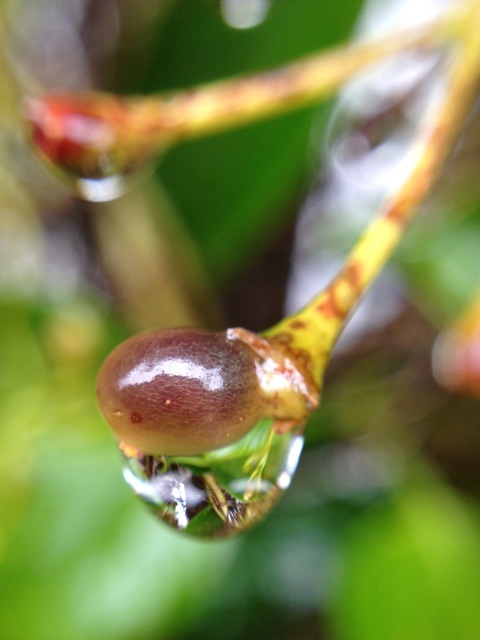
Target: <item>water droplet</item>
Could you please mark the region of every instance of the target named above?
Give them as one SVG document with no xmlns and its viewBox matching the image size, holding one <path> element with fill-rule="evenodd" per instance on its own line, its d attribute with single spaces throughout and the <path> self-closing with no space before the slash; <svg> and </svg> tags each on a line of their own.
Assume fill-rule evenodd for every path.
<svg viewBox="0 0 480 640">
<path fill-rule="evenodd" d="M 53 96 L 42 98 L 29 99 L 26 103 L 26 117 L 31 127 L 31 138 L 40 156 L 56 169 L 81 198 L 95 202 L 109 201 L 118 197 L 124 193 L 131 180 L 147 162 L 151 155 L 149 149 L 127 139 L 119 141 L 118 130 L 122 130 L 126 115 L 122 101 L 85 95 L 71 96 Z"/>
<path fill-rule="evenodd" d="M 303 428 L 299 425 L 287 433 L 277 433 L 273 420 L 261 420 L 250 433 L 233 445 L 197 456 L 181 457 L 144 455 L 129 447 L 121 447 L 125 459 L 124 478 L 144 503 L 148 505 L 157 517 L 176 529 L 191 535 L 202 537 L 229 537 L 243 532 L 262 519 L 288 487 L 295 472 L 303 444 Z"/>
<path fill-rule="evenodd" d="M 271 0 L 222 0 L 221 5 L 221 11 L 224 21 L 233 28 L 238 29 L 248 29 L 260 25 L 265 19 L 271 6 Z"/>
<path fill-rule="evenodd" d="M 121 176 L 111 176 L 101 179 L 93 179 L 79 178 L 75 179 L 73 185 L 78 196 L 90 202 L 107 202 L 122 196 L 126 189 L 126 180 Z"/>
</svg>

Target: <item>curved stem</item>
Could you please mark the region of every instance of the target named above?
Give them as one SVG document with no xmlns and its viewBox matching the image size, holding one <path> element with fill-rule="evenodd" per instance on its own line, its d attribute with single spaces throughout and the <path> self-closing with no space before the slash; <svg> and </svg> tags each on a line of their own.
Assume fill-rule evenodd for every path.
<svg viewBox="0 0 480 640">
<path fill-rule="evenodd" d="M 312 375 L 317 386 L 321 386 L 324 372 L 329 360 L 332 348 L 350 313 L 389 258 L 402 237 L 407 225 L 418 212 L 419 206 L 431 188 L 461 128 L 476 95 L 480 72 L 480 8 L 478 3 L 464 25 L 464 31 L 458 51 L 452 52 L 442 101 L 421 128 L 420 136 L 411 150 L 412 168 L 400 188 L 388 198 L 381 208 L 379 215 L 368 227 L 347 258 L 342 269 L 329 286 L 298 313 L 284 320 L 263 334 L 272 342 L 281 348 L 290 352 Z"/>
<path fill-rule="evenodd" d="M 102 93 L 62 95 L 49 95 L 27 101 L 27 115 L 33 127 L 33 136 L 38 146 L 48 158 L 75 175 L 97 177 L 129 170 L 138 163 L 182 140 L 207 135 L 312 104 L 331 94 L 355 74 L 375 62 L 399 52 L 426 47 L 435 47 L 460 36 L 468 1 L 438 20 L 419 28 L 397 33 L 376 41 L 360 42 L 316 54 L 280 68 L 246 77 L 235 78 L 199 86 L 191 89 L 150 97 L 125 98 Z M 83 135 L 78 123 L 88 122 L 87 134 Z"/>
<path fill-rule="evenodd" d="M 372 63 L 402 51 L 439 45 L 458 34 L 458 11 L 426 26 L 395 34 L 381 40 L 355 43 L 319 53 L 283 67 L 249 76 L 211 83 L 186 91 L 181 91 L 165 98 L 158 98 L 132 103 L 132 122 L 138 121 L 138 127 L 148 129 L 156 140 L 174 142 L 188 138 L 207 135 L 311 104 L 331 94 L 354 75 Z"/>
</svg>

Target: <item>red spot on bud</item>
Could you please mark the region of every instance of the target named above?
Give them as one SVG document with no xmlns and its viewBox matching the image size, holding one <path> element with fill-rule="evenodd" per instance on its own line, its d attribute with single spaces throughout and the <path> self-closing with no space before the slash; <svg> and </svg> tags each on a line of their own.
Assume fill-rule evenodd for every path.
<svg viewBox="0 0 480 640">
<path fill-rule="evenodd" d="M 43 155 L 60 168 L 78 177 L 100 178 L 114 171 L 114 157 L 116 153 L 117 135 L 116 131 L 124 125 L 126 109 L 121 100 L 84 95 L 73 96 L 65 95 L 40 97 L 26 100 L 26 116 L 31 126 L 31 133 L 34 144 Z"/>
</svg>

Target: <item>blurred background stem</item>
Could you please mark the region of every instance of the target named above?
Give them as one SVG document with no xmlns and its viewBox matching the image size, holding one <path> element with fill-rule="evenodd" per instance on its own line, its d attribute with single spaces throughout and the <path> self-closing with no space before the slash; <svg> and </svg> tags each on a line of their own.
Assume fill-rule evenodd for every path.
<svg viewBox="0 0 480 640">
<path fill-rule="evenodd" d="M 443 45 L 461 34 L 467 3 L 439 19 L 421 27 L 398 32 L 382 39 L 355 43 L 315 54 L 285 66 L 245 77 L 237 77 L 151 97 L 132 98 L 103 93 L 52 95 L 27 100 L 27 111 L 33 127 L 33 136 L 40 150 L 51 160 L 74 175 L 86 178 L 122 174 L 180 141 L 209 135 L 313 104 L 329 96 L 355 74 L 377 61 L 382 60 L 396 53 Z M 90 125 L 87 135 L 80 134 L 74 123 L 83 120 Z"/>
<path fill-rule="evenodd" d="M 377 218 L 372 221 L 350 253 L 342 269 L 327 288 L 298 313 L 282 321 L 265 333 L 271 341 L 311 354 L 311 366 L 315 381 L 320 385 L 334 345 L 350 313 L 372 283 L 404 235 L 406 226 L 419 213 L 421 203 L 428 194 L 437 177 L 463 126 L 477 93 L 480 73 L 480 8 L 476 6 L 463 23 L 461 42 L 453 48 L 446 60 L 445 81 L 441 102 L 427 111 L 424 121 L 420 125 L 418 136 L 411 149 L 410 171 L 397 191 L 390 195 L 382 206 Z"/>
<path fill-rule="evenodd" d="M 114 292 L 119 309 L 133 331 L 172 326 L 204 326 L 218 329 L 221 325 L 221 315 L 214 290 L 208 281 L 193 243 L 171 210 L 172 206 L 158 184 L 151 181 L 140 188 L 134 188 L 120 198 L 107 203 L 92 204 L 94 225 L 96 232 L 99 253 Z M 151 211 L 155 210 L 155 220 Z"/>
</svg>

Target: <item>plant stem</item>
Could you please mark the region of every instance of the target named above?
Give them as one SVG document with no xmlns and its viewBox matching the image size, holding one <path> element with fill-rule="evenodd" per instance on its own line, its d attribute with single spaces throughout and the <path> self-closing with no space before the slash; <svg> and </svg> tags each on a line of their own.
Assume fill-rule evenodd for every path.
<svg viewBox="0 0 480 640">
<path fill-rule="evenodd" d="M 461 3 L 453 12 L 445 14 L 441 19 L 419 28 L 397 33 L 376 41 L 360 42 L 316 54 L 280 68 L 253 75 L 216 82 L 164 95 L 130 98 L 98 93 L 89 94 L 53 95 L 27 100 L 27 115 L 33 127 L 33 136 L 37 145 L 49 159 L 76 176 L 97 177 L 130 170 L 153 155 L 182 140 L 207 135 L 312 104 L 331 94 L 355 74 L 375 62 L 402 51 L 439 46 L 460 36 L 466 8 L 470 3 Z M 89 124 L 88 135 L 82 138 L 78 127 L 73 124 L 84 118 Z"/>
<path fill-rule="evenodd" d="M 170 97 L 132 102 L 131 110 L 132 123 L 138 122 L 139 133 L 143 127 L 159 142 L 165 141 L 174 142 L 188 138 L 207 135 L 311 104 L 331 94 L 355 74 L 369 65 L 398 52 L 425 47 L 435 47 L 458 34 L 458 21 L 456 13 L 421 28 L 398 33 L 374 42 L 360 42 L 319 53 L 280 68 L 242 78 L 236 78 L 204 85 L 190 90 L 174 93 Z"/>
<path fill-rule="evenodd" d="M 165 195 L 152 183 L 147 183 L 140 188 L 132 189 L 122 197 L 111 202 L 91 204 L 96 213 L 93 217 L 98 248 L 103 264 L 116 295 L 117 302 L 126 320 L 135 331 L 172 326 L 222 326 L 217 303 L 203 274 L 195 251 L 185 231 L 180 227 Z M 135 224 L 132 224 L 132 211 L 135 211 Z"/>
<path fill-rule="evenodd" d="M 419 137 L 411 150 L 412 168 L 400 187 L 384 203 L 377 218 L 371 222 L 347 258 L 342 269 L 329 286 L 298 313 L 282 321 L 264 334 L 268 340 L 292 355 L 313 378 L 316 385 L 321 388 L 324 373 L 334 344 L 346 321 L 347 317 L 378 274 L 403 236 L 406 226 L 419 211 L 419 206 L 431 188 L 458 134 L 476 96 L 480 72 L 480 9 L 478 3 L 465 22 L 461 41 L 447 61 L 450 66 L 447 71 L 442 101 L 429 116 L 421 128 Z"/>
</svg>

